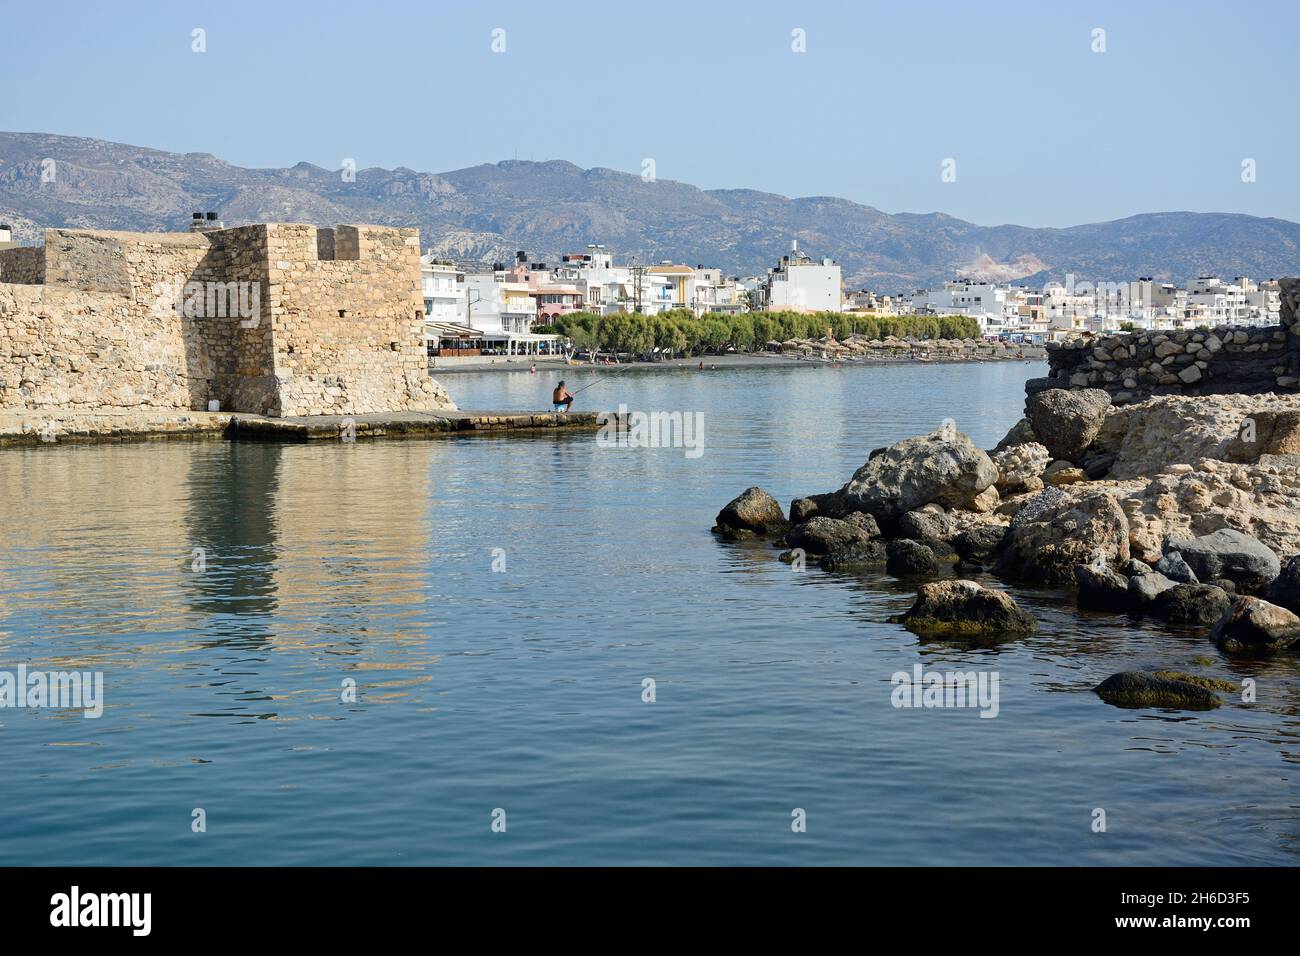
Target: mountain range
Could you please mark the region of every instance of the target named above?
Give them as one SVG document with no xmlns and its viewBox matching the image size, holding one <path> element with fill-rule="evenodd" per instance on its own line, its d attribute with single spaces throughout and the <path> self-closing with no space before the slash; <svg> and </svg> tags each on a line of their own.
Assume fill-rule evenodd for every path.
<svg viewBox="0 0 1300 956">
<path fill-rule="evenodd" d="M 719 266 L 732 275 L 760 274 L 790 249 L 791 239 L 813 258 L 832 257 L 841 263 L 848 286 L 895 292 L 934 286 L 957 275 L 1037 284 L 1071 274 L 1089 281 L 1126 281 L 1143 275 L 1182 284 L 1199 273 L 1267 278 L 1300 273 L 1300 223 L 1231 213 L 1160 212 L 1065 228 L 978 225 L 939 213 L 893 214 L 834 196 L 793 198 L 747 189 L 702 190 L 687 184 L 601 168 L 584 169 L 565 161 L 506 161 L 442 173 L 366 167 L 351 177 L 304 162 L 286 169 L 253 169 L 234 166 L 208 153 L 174 153 L 94 139 L 37 133 L 0 132 L 0 222 L 10 223 L 18 238 L 37 239 L 47 225 L 144 231 L 186 229 L 192 212 L 216 210 L 227 225 L 264 221 L 418 226 L 423 248 L 446 258 L 505 261 L 525 249 L 531 261 L 555 262 L 561 253 L 582 252 L 589 243 L 602 243 L 622 262 L 656 263 L 664 260 Z"/>
</svg>

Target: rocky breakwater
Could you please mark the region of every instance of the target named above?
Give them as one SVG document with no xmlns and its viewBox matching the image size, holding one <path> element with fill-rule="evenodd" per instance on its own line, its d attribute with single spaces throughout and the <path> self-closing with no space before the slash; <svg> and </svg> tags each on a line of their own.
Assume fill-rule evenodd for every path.
<svg viewBox="0 0 1300 956">
<path fill-rule="evenodd" d="M 713 531 L 725 539 L 751 538 L 773 542 L 787 561 L 812 561 L 828 572 L 881 571 L 920 584 L 917 606 L 895 620 L 928 638 L 1019 638 L 1033 625 L 1010 597 L 972 581 L 952 580 L 985 571 L 1021 586 L 1046 586 L 1072 596 L 1082 611 L 1147 618 L 1203 633 L 1207 644 L 1225 655 L 1300 653 L 1300 397 L 1287 395 L 1159 396 L 1120 407 L 1104 389 L 1039 389 L 1028 396 L 1025 417 L 990 451 L 979 450 L 966 435 L 950 427 L 875 450 L 840 489 L 793 499 L 786 511 L 763 489 L 751 488 L 719 512 Z M 1183 675 L 1116 678 L 1101 695 L 1111 702 L 1166 706 L 1185 692 L 1187 706 L 1207 707 L 1207 693 L 1223 690 Z"/>
</svg>

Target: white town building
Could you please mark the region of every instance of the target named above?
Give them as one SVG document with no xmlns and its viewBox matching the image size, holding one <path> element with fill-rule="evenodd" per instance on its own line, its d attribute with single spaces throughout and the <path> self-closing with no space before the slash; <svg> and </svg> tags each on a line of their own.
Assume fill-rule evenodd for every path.
<svg viewBox="0 0 1300 956">
<path fill-rule="evenodd" d="M 779 264 L 769 272 L 758 292 L 759 303 L 756 308 L 772 311 L 818 312 L 842 312 L 842 276 L 840 266 L 829 258 L 816 261 L 798 252 L 797 241 L 791 241 L 791 255 L 783 256 Z"/>
</svg>

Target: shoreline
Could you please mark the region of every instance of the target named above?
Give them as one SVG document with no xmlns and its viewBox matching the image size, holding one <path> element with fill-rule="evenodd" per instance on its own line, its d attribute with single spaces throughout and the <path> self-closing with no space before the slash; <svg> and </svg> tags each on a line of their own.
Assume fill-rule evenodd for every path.
<svg viewBox="0 0 1300 956">
<path fill-rule="evenodd" d="M 221 412 L 149 406 L 140 407 L 0 409 L 0 448 L 76 443 L 81 444 L 167 440 L 206 440 L 308 442 L 509 434 L 522 437 L 559 431 L 597 430 L 597 411 L 573 411 L 566 414 L 545 410 L 454 410 L 346 415 L 271 417 L 245 412 Z M 757 368 L 826 368 L 1000 362 L 1029 364 L 1039 358 L 885 359 L 831 361 L 814 358 L 794 359 L 777 356 L 725 355 L 706 362 L 704 371 Z M 553 371 L 620 373 L 627 371 L 699 371 L 699 359 L 614 364 L 538 362 L 538 372 Z M 501 364 L 430 370 L 439 377 L 450 373 L 528 373 L 531 363 Z M 348 422 L 354 424 L 348 439 L 342 438 Z"/>
<path fill-rule="evenodd" d="M 888 357 L 849 358 L 838 361 L 816 357 L 793 357 L 770 353 L 736 354 L 657 361 L 638 361 L 609 364 L 586 361 L 565 362 L 561 359 L 543 357 L 539 359 L 499 357 L 494 361 L 485 356 L 485 362 L 473 362 L 448 366 L 432 365 L 429 370 L 431 375 L 438 378 L 461 373 L 504 372 L 528 372 L 535 363 L 539 372 L 552 369 L 605 370 L 628 368 L 647 370 L 667 369 L 698 370 L 703 361 L 704 371 L 743 368 L 868 367 L 904 365 L 941 365 L 982 363 L 1006 363 L 1046 361 L 1047 351 L 1040 347 L 1027 347 L 1022 358 L 1019 354 L 1000 356 L 932 356 L 928 358 Z"/>
</svg>

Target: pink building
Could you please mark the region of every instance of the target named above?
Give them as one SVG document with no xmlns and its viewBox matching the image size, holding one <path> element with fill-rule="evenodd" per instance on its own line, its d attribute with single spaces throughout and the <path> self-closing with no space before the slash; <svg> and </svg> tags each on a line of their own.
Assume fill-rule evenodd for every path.
<svg viewBox="0 0 1300 956">
<path fill-rule="evenodd" d="M 539 285 L 533 293 L 536 301 L 538 322 L 548 323 L 560 316 L 581 311 L 583 295 L 578 286 L 547 283 Z"/>
</svg>

